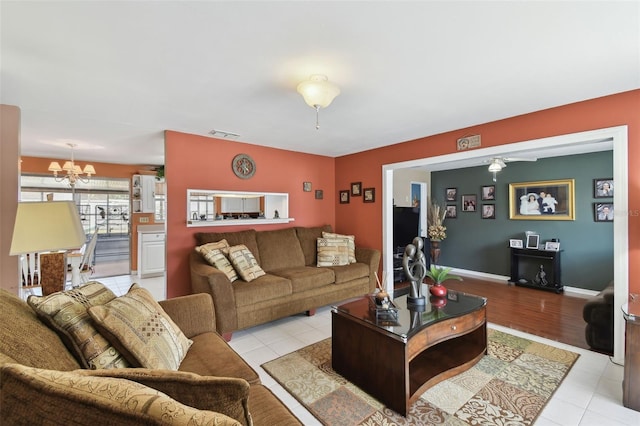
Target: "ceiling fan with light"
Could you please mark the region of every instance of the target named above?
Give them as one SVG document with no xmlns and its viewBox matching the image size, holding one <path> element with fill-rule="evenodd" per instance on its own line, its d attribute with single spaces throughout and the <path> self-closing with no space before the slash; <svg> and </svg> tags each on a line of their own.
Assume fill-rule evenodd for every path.
<svg viewBox="0 0 640 426">
<path fill-rule="evenodd" d="M 508 162 L 523 161 L 537 161 L 537 158 L 531 157 L 494 157 L 486 162 L 490 162 L 488 169 L 493 175 L 493 181 L 496 182 L 496 173 L 501 171 L 502 169 L 506 167 Z"/>
</svg>

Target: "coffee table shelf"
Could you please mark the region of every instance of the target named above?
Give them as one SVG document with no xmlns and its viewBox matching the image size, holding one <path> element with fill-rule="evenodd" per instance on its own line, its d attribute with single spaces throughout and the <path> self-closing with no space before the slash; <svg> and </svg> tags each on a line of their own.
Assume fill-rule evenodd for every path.
<svg viewBox="0 0 640 426">
<path fill-rule="evenodd" d="M 370 311 L 368 296 L 357 300 L 332 308 L 332 366 L 335 371 L 397 412 L 405 416 L 413 402 L 426 390 L 436 384 L 470 368 L 486 354 L 487 343 L 486 328 L 486 299 L 451 291 L 445 308 L 428 307 L 426 312 L 415 312 L 406 308 L 406 296 L 393 300 L 398 307 L 398 321 L 396 326 L 376 323 L 375 312 Z"/>
</svg>

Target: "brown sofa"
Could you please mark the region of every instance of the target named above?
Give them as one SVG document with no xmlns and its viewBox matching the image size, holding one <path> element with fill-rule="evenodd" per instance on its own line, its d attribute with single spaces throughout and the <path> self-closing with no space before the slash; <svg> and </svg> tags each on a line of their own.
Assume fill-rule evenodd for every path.
<svg viewBox="0 0 640 426">
<path fill-rule="evenodd" d="M 614 283 L 612 280 L 607 286 L 595 296 L 588 299 L 583 308 L 583 319 L 587 324 L 585 328 L 585 339 L 590 348 L 596 351 L 612 355 L 614 342 L 613 336 L 614 330 Z"/>
<path fill-rule="evenodd" d="M 223 272 L 208 263 L 195 249 L 190 255 L 191 285 L 193 293 L 207 293 L 212 296 L 215 308 L 218 331 L 230 340 L 232 331 L 243 329 L 284 317 L 304 312 L 314 313 L 315 308 L 374 292 L 376 285 L 376 274 L 380 260 L 380 251 L 375 249 L 358 247 L 356 240 L 355 254 L 356 262 L 343 266 L 317 267 L 317 239 L 321 237 L 323 232 L 331 232 L 331 227 L 327 225 L 318 227 L 293 227 L 276 230 L 258 231 L 252 229 L 235 232 L 211 233 L 195 233 L 197 245 L 226 240 L 232 246 L 243 244 L 249 249 L 266 274 L 249 282 L 239 280 L 232 283 Z"/>
<path fill-rule="evenodd" d="M 41 321 L 27 303 L 4 290 L 0 291 L 0 422 L 13 425 L 32 424 L 116 425 L 167 424 L 149 414 L 161 406 L 161 416 L 178 417 L 187 413 L 202 421 L 189 424 L 260 425 L 301 425 L 297 419 L 260 381 L 257 373 L 216 333 L 214 308 L 210 296 L 203 294 L 184 296 L 160 302 L 164 310 L 193 343 L 177 371 L 130 368 L 95 370 L 86 370 L 65 346 L 59 335 Z M 87 395 L 86 389 L 98 394 L 103 390 L 116 394 L 124 388 L 123 394 L 137 404 L 122 404 L 134 409 L 145 408 L 146 412 L 131 412 L 113 402 L 105 402 L 104 395 Z M 174 419 L 173 424 L 187 424 Z M 157 396 L 158 391 L 165 395 Z"/>
</svg>

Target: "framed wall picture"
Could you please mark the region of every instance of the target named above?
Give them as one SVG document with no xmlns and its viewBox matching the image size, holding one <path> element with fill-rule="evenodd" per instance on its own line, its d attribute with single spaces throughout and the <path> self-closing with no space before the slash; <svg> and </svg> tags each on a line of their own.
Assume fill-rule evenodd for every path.
<svg viewBox="0 0 640 426">
<path fill-rule="evenodd" d="M 341 204 L 346 204 L 350 202 L 350 195 L 349 190 L 343 190 L 339 191 L 339 199 Z"/>
<path fill-rule="evenodd" d="M 509 184 L 509 218 L 517 220 L 575 220 L 575 204 L 574 183 L 574 179 L 566 179 L 562 180 L 555 180 L 514 183 Z"/>
<path fill-rule="evenodd" d="M 593 203 L 594 217 L 594 222 L 612 222 L 614 219 L 614 207 L 613 203 Z"/>
<path fill-rule="evenodd" d="M 613 185 L 613 178 L 599 178 L 593 180 L 594 188 L 593 187 L 594 193 L 594 198 L 608 198 L 613 197 L 614 186 Z"/>
<path fill-rule="evenodd" d="M 456 201 L 457 199 L 457 188 L 452 188 L 454 187 L 450 188 L 446 188 L 445 193 L 445 199 L 447 202 Z"/>
<path fill-rule="evenodd" d="M 311 192 L 312 188 L 312 183 L 310 182 L 303 182 L 303 191 L 306 192 Z"/>
<path fill-rule="evenodd" d="M 515 248 L 523 248 L 523 240 L 517 239 L 510 239 L 510 247 Z"/>
<path fill-rule="evenodd" d="M 363 193 L 363 202 L 368 203 L 374 203 L 375 201 L 375 188 L 364 188 Z"/>
<path fill-rule="evenodd" d="M 446 208 L 445 218 L 449 218 L 453 219 L 457 218 L 457 206 L 455 205 L 447 205 Z"/>
<path fill-rule="evenodd" d="M 495 200 L 495 185 L 490 185 L 486 186 L 482 186 L 482 198 L 480 198 L 484 201 L 491 200 Z"/>
<path fill-rule="evenodd" d="M 486 204 L 482 205 L 482 219 L 495 219 L 495 205 L 493 204 Z"/>
<path fill-rule="evenodd" d="M 469 194 L 465 195 L 462 195 L 462 211 L 465 212 L 475 212 L 477 208 L 477 195 L 473 194 Z"/>
<path fill-rule="evenodd" d="M 526 240 L 526 248 L 529 249 L 538 249 L 539 243 L 539 235 L 533 234 L 529 235 L 527 235 Z"/>
<path fill-rule="evenodd" d="M 315 199 L 323 199 L 323 190 L 316 190 L 315 193 Z"/>
<path fill-rule="evenodd" d="M 351 196 L 361 196 L 362 194 L 362 182 L 355 182 L 351 183 Z"/>
</svg>

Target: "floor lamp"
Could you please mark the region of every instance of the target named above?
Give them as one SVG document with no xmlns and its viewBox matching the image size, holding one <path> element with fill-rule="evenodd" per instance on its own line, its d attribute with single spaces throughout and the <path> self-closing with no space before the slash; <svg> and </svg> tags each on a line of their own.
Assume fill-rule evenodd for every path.
<svg viewBox="0 0 640 426">
<path fill-rule="evenodd" d="M 43 295 L 63 290 L 65 285 L 67 272 L 66 255 L 66 250 L 78 248 L 85 243 L 86 238 L 75 203 L 71 201 L 53 201 L 49 202 L 19 202 L 10 251 L 9 255 L 21 255 L 29 253 L 38 253 L 40 260 L 39 277 Z"/>
</svg>

